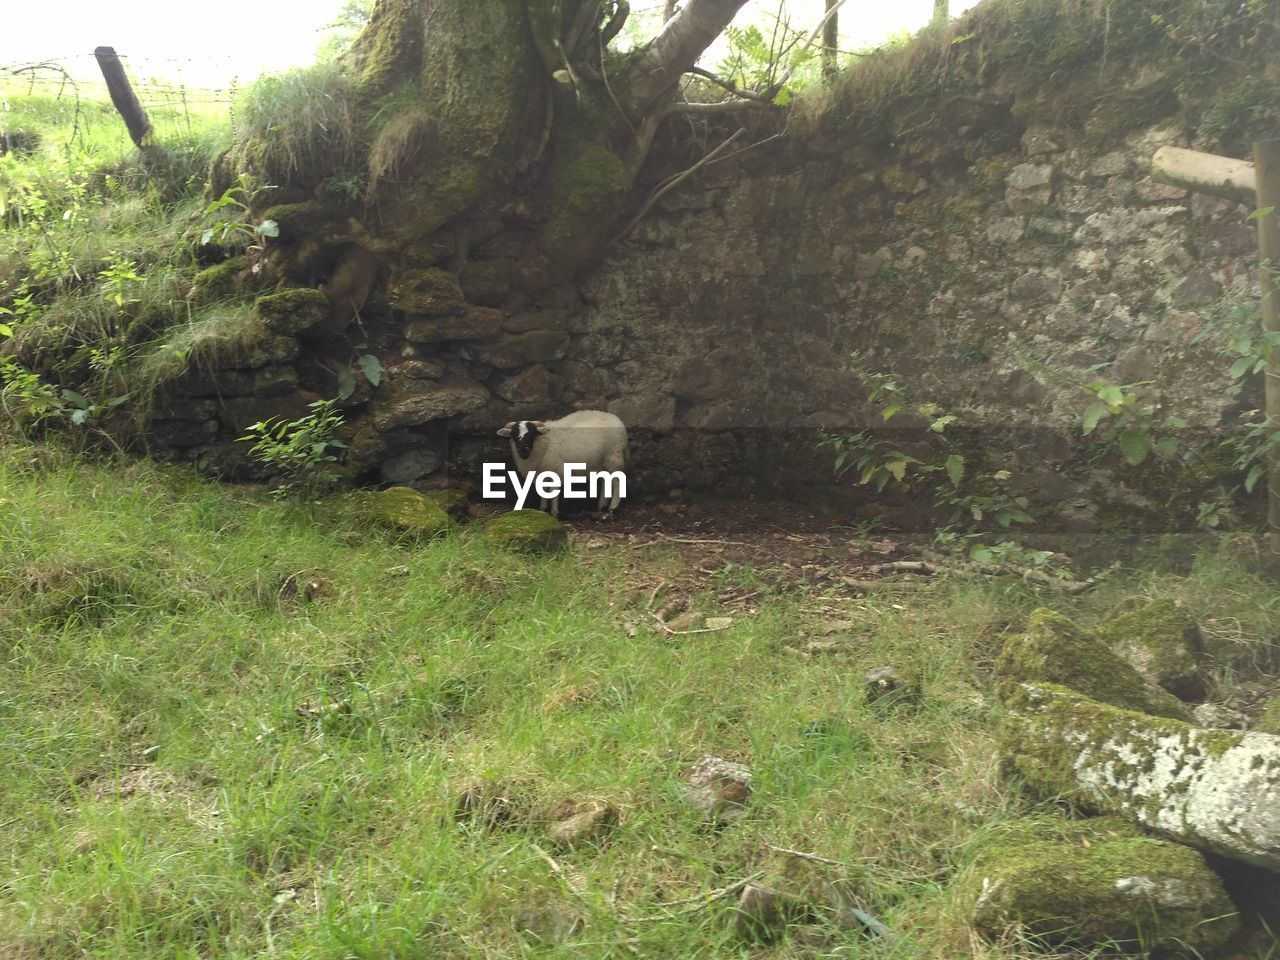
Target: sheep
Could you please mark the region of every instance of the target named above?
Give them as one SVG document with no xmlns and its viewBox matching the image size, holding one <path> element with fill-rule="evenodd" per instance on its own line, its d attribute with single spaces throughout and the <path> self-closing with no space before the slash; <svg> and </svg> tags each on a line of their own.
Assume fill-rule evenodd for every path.
<svg viewBox="0 0 1280 960">
<path fill-rule="evenodd" d="M 622 421 L 614 414 L 593 410 L 581 410 L 552 421 L 511 421 L 496 433 L 509 439 L 517 470 L 522 478 L 533 472 L 557 474 L 564 487 L 566 464 L 585 464 L 586 471 L 623 471 L 628 462 L 627 431 Z M 596 510 L 603 512 L 606 497 L 611 487 L 613 494 L 609 509 L 611 515 L 617 508 L 623 495 L 616 477 L 610 485 L 601 484 Z M 541 499 L 541 508 L 546 510 L 549 502 L 551 515 L 558 518 L 559 496 Z"/>
</svg>

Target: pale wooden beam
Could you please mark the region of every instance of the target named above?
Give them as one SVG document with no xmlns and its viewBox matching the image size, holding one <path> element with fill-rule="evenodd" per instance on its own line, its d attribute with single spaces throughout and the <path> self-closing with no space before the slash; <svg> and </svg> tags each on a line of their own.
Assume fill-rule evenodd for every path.
<svg viewBox="0 0 1280 960">
<path fill-rule="evenodd" d="M 1182 148 L 1165 146 L 1157 150 L 1152 159 L 1151 176 L 1153 180 L 1222 198 L 1251 204 L 1255 202 L 1256 185 L 1254 163 Z"/>
</svg>

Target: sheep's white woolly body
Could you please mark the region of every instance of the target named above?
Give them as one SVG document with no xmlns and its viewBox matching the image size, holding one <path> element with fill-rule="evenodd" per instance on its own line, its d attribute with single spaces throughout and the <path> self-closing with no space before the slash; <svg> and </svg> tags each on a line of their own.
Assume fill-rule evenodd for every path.
<svg viewBox="0 0 1280 960">
<path fill-rule="evenodd" d="M 562 418 L 544 422 L 527 459 L 520 456 L 518 442 L 522 433 L 531 427 L 527 420 L 514 425 L 510 434 L 512 452 L 516 467 L 522 479 L 531 472 L 554 473 L 560 476 L 562 485 L 565 479 L 565 464 L 584 464 L 588 472 L 625 470 L 628 457 L 628 441 L 626 427 L 617 416 L 603 411 L 586 410 L 572 413 Z M 553 516 L 558 516 L 559 497 L 550 500 L 550 510 Z M 621 498 L 615 488 L 609 509 L 616 510 Z M 602 492 L 597 505 L 597 509 L 603 509 L 605 497 Z M 542 509 L 548 508 L 548 500 L 542 499 Z"/>
</svg>

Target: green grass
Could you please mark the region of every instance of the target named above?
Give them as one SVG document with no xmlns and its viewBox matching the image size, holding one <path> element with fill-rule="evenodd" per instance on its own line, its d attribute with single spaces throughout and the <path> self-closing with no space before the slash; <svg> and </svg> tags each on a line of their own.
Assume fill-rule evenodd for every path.
<svg viewBox="0 0 1280 960">
<path fill-rule="evenodd" d="M 1004 633 L 1043 600 L 1018 585 L 943 585 L 928 594 L 843 599 L 766 586 L 755 615 L 717 608 L 714 578 L 693 599 L 697 610 L 734 616 L 731 630 L 665 639 L 645 626 L 649 586 L 685 571 L 678 555 L 611 547 L 542 560 L 498 553 L 465 533 L 431 543 L 398 543 L 322 504 L 280 503 L 253 489 L 225 487 L 156 465 L 78 460 L 47 446 L 0 446 L 0 653 L 0 819 L 6 837 L 0 874 L 0 957 L 312 957 L 723 956 L 972 957 L 1044 956 L 1022 946 L 972 943 L 950 889 L 991 827 L 1027 808 L 995 778 L 990 664 Z M 897 945 L 874 944 L 823 919 L 768 947 L 734 941 L 725 902 L 663 915 L 661 905 L 715 890 L 759 871 L 768 884 L 815 902 L 853 901 L 902 935 Z M 1222 609 L 1221 587 L 1231 583 L 1230 613 L 1244 632 L 1276 629 L 1275 600 L 1227 547 L 1186 577 L 1146 574 L 1121 579 L 1073 609 L 1086 622 L 1135 592 L 1180 596 L 1198 614 Z M 744 761 L 755 774 L 755 796 L 745 817 L 720 830 L 709 829 L 681 798 L 682 773 L 706 752 Z M 602 843 L 559 853 L 543 838 L 540 817 L 570 798 L 603 798 L 618 806 L 621 823 Z M 923 709 L 880 717 L 863 705 L 861 675 L 884 662 L 922 672 L 927 694 Z M 505 789 L 517 818 L 498 829 L 454 818 L 456 797 L 483 781 Z M 800 660 L 788 653 L 833 618 L 852 621 L 839 654 Z M 543 945 L 521 928 L 560 911 L 581 926 L 560 946 Z M 812 852 L 844 864 L 828 867 L 771 851 L 768 845 Z M 736 567 L 724 582 L 764 584 Z M 566 875 L 557 877 L 537 848 L 550 852 Z"/>
</svg>

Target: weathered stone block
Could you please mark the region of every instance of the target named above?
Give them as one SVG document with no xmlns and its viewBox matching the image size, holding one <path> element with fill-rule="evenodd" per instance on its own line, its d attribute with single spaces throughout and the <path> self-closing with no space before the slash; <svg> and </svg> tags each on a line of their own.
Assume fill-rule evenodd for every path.
<svg viewBox="0 0 1280 960">
<path fill-rule="evenodd" d="M 438 382 L 419 380 L 402 380 L 391 383 L 388 397 L 378 399 L 372 408 L 371 419 L 376 428 L 383 432 L 402 427 L 419 425 L 481 408 L 489 401 L 490 393 L 482 384 L 455 378 L 446 378 Z"/>
<path fill-rule="evenodd" d="M 255 303 L 255 309 L 261 318 L 266 329 L 272 333 L 294 335 L 307 331 L 325 322 L 329 311 L 329 300 L 322 291 L 312 288 L 294 288 L 258 297 Z"/>
<path fill-rule="evenodd" d="M 569 340 L 569 334 L 562 330 L 535 330 L 524 333 L 505 335 L 493 341 L 475 346 L 471 352 L 476 359 L 498 369 L 511 369 L 533 363 L 541 363 L 561 358 Z"/>
<path fill-rule="evenodd" d="M 500 311 L 490 308 L 479 307 L 470 309 L 465 312 L 442 316 L 411 316 L 405 326 L 405 337 L 409 342 L 427 344 L 461 340 L 481 340 L 497 336 L 502 330 L 503 316 Z"/>
<path fill-rule="evenodd" d="M 388 301 L 392 307 L 410 314 L 429 316 L 440 316 L 466 312 L 466 305 L 461 288 L 453 275 L 437 267 L 420 267 L 408 265 L 398 265 L 393 267 L 388 281 L 387 292 Z"/>
<path fill-rule="evenodd" d="M 1127 613 L 1109 618 L 1098 627 L 1097 632 L 1101 640 L 1120 654 L 1148 678 L 1184 701 L 1194 701 L 1204 697 L 1207 685 L 1200 661 L 1203 649 L 1200 631 L 1194 620 L 1168 600 L 1159 600 Z"/>
</svg>

